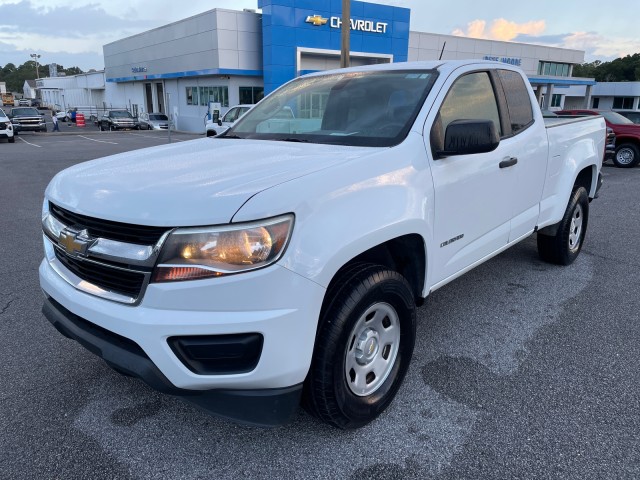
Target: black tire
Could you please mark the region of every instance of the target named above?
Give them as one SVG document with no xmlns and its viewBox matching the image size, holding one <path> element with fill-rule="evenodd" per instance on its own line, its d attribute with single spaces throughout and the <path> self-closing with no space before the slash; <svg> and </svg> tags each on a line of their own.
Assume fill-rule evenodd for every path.
<svg viewBox="0 0 640 480">
<path fill-rule="evenodd" d="M 589 210 L 589 204 L 588 193 L 584 187 L 578 187 L 573 191 L 563 218 L 559 224 L 555 235 L 545 235 L 543 231 L 537 233 L 537 242 L 538 252 L 541 259 L 547 262 L 560 265 L 569 265 L 576 259 L 580 252 L 584 241 L 588 224 Z M 579 233 L 577 224 L 579 220 L 580 224 Z"/>
<path fill-rule="evenodd" d="M 15 143 L 15 136 L 13 136 L 11 137 L 8 138 L 8 143 Z"/>
<path fill-rule="evenodd" d="M 153 130 L 153 127 L 150 125 L 148 125 L 147 128 L 147 130 Z"/>
<path fill-rule="evenodd" d="M 631 168 L 637 166 L 640 161 L 640 152 L 637 145 L 630 143 L 625 143 L 616 147 L 612 160 L 615 166 L 621 168 Z"/>
<path fill-rule="evenodd" d="M 114 125 L 110 124 L 109 127 L 109 131 L 115 131 L 116 129 Z"/>
<path fill-rule="evenodd" d="M 415 300 L 410 286 L 402 275 L 383 266 L 367 264 L 355 264 L 348 268 L 333 281 L 326 295 L 321 314 L 311 367 L 304 386 L 302 403 L 304 408 L 322 421 L 343 429 L 358 428 L 374 420 L 389 406 L 396 394 L 407 372 L 415 344 L 416 316 Z M 370 320 L 372 325 L 378 321 L 382 329 L 399 328 L 395 345 L 360 340 L 366 332 L 373 329 L 367 326 Z M 380 372 L 380 379 L 375 376 L 369 380 L 372 371 L 364 375 L 365 370 L 381 358 L 392 358 Z M 361 367 L 360 361 L 353 365 L 362 371 L 363 376 L 358 377 L 353 368 L 347 372 L 349 358 L 352 364 L 356 352 L 372 358 L 362 360 L 370 363 Z M 356 378 L 364 379 L 366 388 L 375 387 L 370 393 L 363 391 L 356 395 Z M 384 312 L 378 316 L 378 307 L 386 308 L 391 314 L 386 317 Z M 362 325 L 366 330 L 357 330 Z"/>
<path fill-rule="evenodd" d="M 206 135 L 207 137 L 211 137 L 216 136 L 216 132 L 212 130 L 207 130 Z"/>
<path fill-rule="evenodd" d="M 102 123 L 102 121 L 99 125 L 99 128 L 101 132 L 104 131 L 104 127 Z"/>
</svg>

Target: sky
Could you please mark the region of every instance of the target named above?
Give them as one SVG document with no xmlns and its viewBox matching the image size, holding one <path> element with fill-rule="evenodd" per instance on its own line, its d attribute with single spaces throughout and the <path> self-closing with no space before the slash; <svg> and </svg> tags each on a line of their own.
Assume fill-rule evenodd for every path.
<svg viewBox="0 0 640 480">
<path fill-rule="evenodd" d="M 630 54 L 640 53 L 640 29 L 638 25 L 640 0 L 609 0 L 605 2 L 593 0 L 538 0 L 530 2 L 495 0 L 368 0 L 372 2 L 411 8 L 411 30 L 545 45 L 584 50 L 587 63 L 596 60 L 607 61 Z M 244 8 L 257 8 L 257 0 L 216 0 L 184 2 L 173 0 L 0 0 L 0 67 L 10 62 L 19 65 L 30 59 L 32 53 L 41 54 L 40 63 L 56 63 L 65 67 L 78 66 L 84 71 L 104 68 L 102 49 L 104 44 L 215 8 L 240 10 Z"/>
</svg>

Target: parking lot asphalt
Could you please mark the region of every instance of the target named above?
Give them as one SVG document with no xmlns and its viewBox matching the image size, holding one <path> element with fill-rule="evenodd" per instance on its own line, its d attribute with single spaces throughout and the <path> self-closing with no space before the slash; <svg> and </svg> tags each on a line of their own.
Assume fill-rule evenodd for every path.
<svg viewBox="0 0 640 480">
<path fill-rule="evenodd" d="M 250 428 L 211 417 L 184 402 L 152 391 L 138 380 L 119 375 L 78 344 L 61 336 L 42 316 L 37 270 L 42 257 L 40 214 L 43 190 L 56 172 L 78 162 L 118 152 L 166 143 L 164 132 L 92 132 L 85 135 L 23 134 L 15 144 L 0 143 L 0 374 L 0 478 L 99 478 L 338 479 L 581 478 L 640 478 L 640 297 L 640 251 L 636 244 L 640 234 L 640 168 L 625 170 L 604 166 L 605 181 L 600 198 L 592 203 L 586 242 L 578 260 L 570 267 L 549 266 L 538 259 L 533 236 L 432 294 L 419 312 L 418 335 L 412 366 L 394 404 L 375 422 L 361 430 L 344 432 L 323 425 L 300 410 L 291 424 L 275 429 Z M 174 141 L 187 141 L 198 136 L 175 134 Z"/>
</svg>

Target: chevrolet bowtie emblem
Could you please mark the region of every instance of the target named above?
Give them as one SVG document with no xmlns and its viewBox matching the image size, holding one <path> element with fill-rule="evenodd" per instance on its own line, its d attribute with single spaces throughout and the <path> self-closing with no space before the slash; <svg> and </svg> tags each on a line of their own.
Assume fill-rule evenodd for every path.
<svg viewBox="0 0 640 480">
<path fill-rule="evenodd" d="M 66 228 L 61 231 L 58 238 L 58 242 L 68 255 L 75 256 L 79 255 L 86 256 L 87 250 L 95 241 L 89 238 L 87 230 L 76 231 L 68 228 Z"/>
<path fill-rule="evenodd" d="M 328 19 L 323 17 L 319 15 L 315 15 L 311 16 L 306 17 L 306 23 L 311 23 L 315 26 L 319 26 L 324 25 L 328 22 Z"/>
</svg>

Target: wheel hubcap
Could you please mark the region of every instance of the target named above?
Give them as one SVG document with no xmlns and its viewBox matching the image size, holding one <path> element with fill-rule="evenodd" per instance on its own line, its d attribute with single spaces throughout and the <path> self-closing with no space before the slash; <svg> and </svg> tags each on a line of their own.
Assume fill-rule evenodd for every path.
<svg viewBox="0 0 640 480">
<path fill-rule="evenodd" d="M 359 318 L 351 332 L 345 354 L 345 371 L 347 384 L 352 392 L 358 396 L 366 396 L 371 394 L 381 387 L 389 375 L 396 361 L 400 339 L 400 326 L 398 314 L 392 306 L 386 303 L 376 303 L 367 309 L 363 315 Z"/>
<path fill-rule="evenodd" d="M 569 239 L 569 247 L 573 252 L 577 249 L 580 243 L 583 221 L 583 211 L 582 206 L 578 204 L 574 210 L 572 217 L 570 226 Z"/>
<path fill-rule="evenodd" d="M 634 157 L 634 153 L 631 149 L 627 148 L 621 148 L 616 154 L 616 160 L 621 164 L 629 164 L 633 161 Z"/>
</svg>

